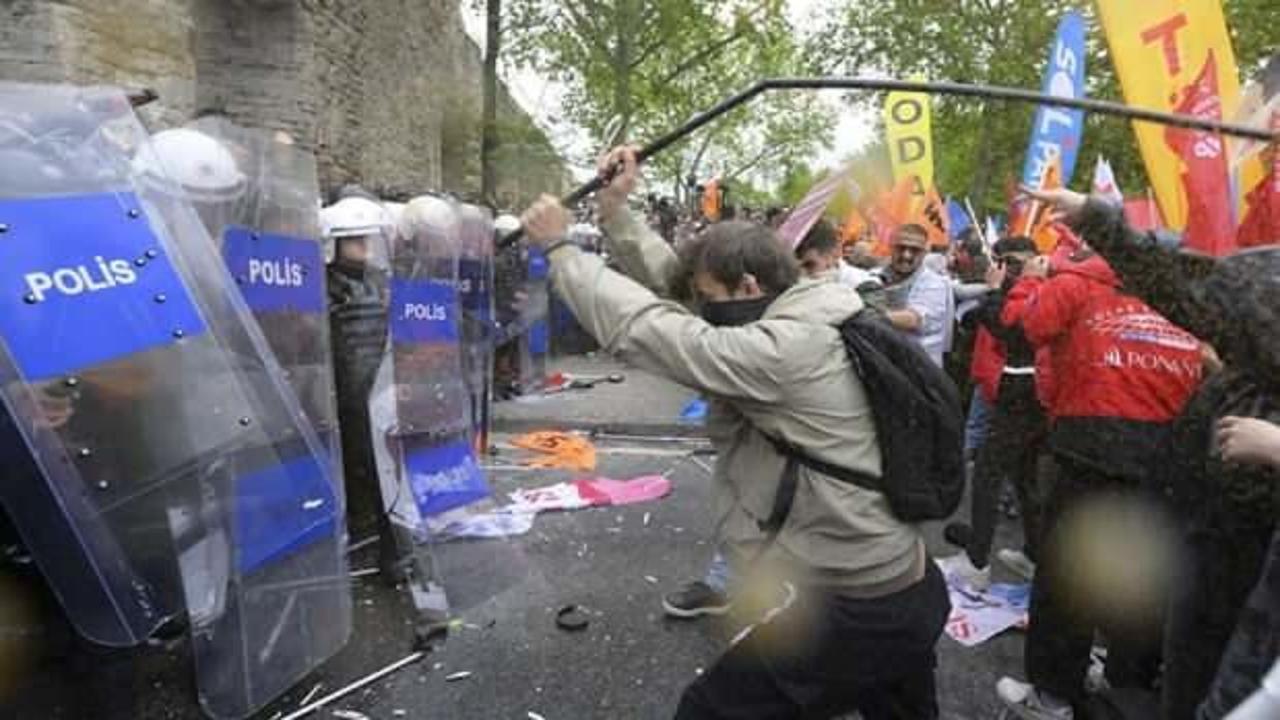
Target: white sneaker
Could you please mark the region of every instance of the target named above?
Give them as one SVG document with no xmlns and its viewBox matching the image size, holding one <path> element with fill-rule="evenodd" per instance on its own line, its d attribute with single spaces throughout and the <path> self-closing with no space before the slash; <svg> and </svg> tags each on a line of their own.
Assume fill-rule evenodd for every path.
<svg viewBox="0 0 1280 720">
<path fill-rule="evenodd" d="M 1036 568 L 1036 564 L 1029 559 L 1023 552 L 1010 549 L 1000 549 L 997 554 L 997 559 L 1008 568 L 1023 578 L 1027 581 L 1033 581 Z"/>
<path fill-rule="evenodd" d="M 1050 702 L 1031 685 L 1009 677 L 1003 677 L 997 683 L 997 695 L 1012 714 L 1024 720 L 1073 720 L 1074 714 L 1069 704 Z"/>
<path fill-rule="evenodd" d="M 991 582 L 990 567 L 976 568 L 966 553 L 961 553 L 946 559 L 946 576 L 951 580 L 965 586 L 976 592 L 984 592 L 989 589 Z"/>
</svg>

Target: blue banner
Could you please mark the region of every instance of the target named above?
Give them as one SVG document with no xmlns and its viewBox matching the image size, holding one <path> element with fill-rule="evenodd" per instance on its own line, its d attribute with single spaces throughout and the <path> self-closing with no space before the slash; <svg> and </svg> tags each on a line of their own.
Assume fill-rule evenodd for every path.
<svg viewBox="0 0 1280 720">
<path fill-rule="evenodd" d="M 1072 177 L 1082 137 L 1084 122 L 1084 111 L 1040 105 L 1035 113 L 1029 146 L 1022 174 L 1022 184 L 1038 186 L 1048 165 L 1055 155 L 1061 157 L 1062 182 L 1065 187 Z M 1073 11 L 1066 14 L 1060 22 L 1043 78 L 1042 92 L 1057 97 L 1082 98 L 1085 94 L 1085 21 L 1078 12 Z"/>
<path fill-rule="evenodd" d="M 176 342 L 179 338 L 197 335 L 207 330 L 202 317 L 132 193 L 106 193 L 46 198 L 0 201 L 0 333 L 0 337 L 28 382 L 51 379 Z"/>
<path fill-rule="evenodd" d="M 224 234 L 223 255 L 227 268 L 239 287 L 247 305 L 255 313 L 292 312 L 311 314 L 324 313 L 326 308 L 325 277 L 320 245 L 316 241 L 258 232 L 244 227 L 228 227 Z"/>
<path fill-rule="evenodd" d="M 951 199 L 947 199 L 946 204 L 948 216 L 948 228 L 950 237 L 953 239 L 960 237 L 968 228 L 972 226 L 972 221 L 966 209 L 962 204 Z"/>
<path fill-rule="evenodd" d="M 473 503 L 489 496 L 490 490 L 468 442 L 461 440 L 443 445 L 425 439 L 418 445 L 412 436 L 401 439 L 405 446 L 405 467 L 417 507 L 424 517 L 435 515 Z"/>
<path fill-rule="evenodd" d="M 340 510 L 328 468 L 328 459 L 305 455 L 256 471 L 237 478 L 234 531 L 237 568 L 244 574 L 280 559 L 317 541 L 334 536 L 339 530 Z"/>
<path fill-rule="evenodd" d="M 450 284 L 432 281 L 392 278 L 390 290 L 390 321 L 391 337 L 394 342 L 426 344 L 457 342 L 459 338 L 457 312 L 458 307 L 457 292 Z"/>
</svg>

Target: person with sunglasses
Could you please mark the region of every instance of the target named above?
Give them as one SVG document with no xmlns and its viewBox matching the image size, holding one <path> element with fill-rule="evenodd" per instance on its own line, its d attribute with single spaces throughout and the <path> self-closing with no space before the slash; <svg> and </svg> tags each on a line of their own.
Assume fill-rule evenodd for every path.
<svg viewBox="0 0 1280 720">
<path fill-rule="evenodd" d="M 1017 493 L 1024 532 L 1024 551 L 1003 550 L 998 557 L 1024 577 L 1033 574 L 1039 535 L 1040 495 L 1037 479 L 1038 460 L 1046 432 L 1046 419 L 1036 393 L 1036 352 L 1017 323 L 1006 323 L 1002 316 L 1006 295 L 1023 275 L 1024 269 L 1039 256 L 1034 241 L 1025 237 L 1005 237 L 994 245 L 994 263 L 988 270 L 987 281 L 992 290 L 973 311 L 981 334 L 988 334 L 994 341 L 993 346 L 1003 350 L 1003 368 L 996 380 L 994 414 L 987 440 L 978 450 L 973 475 L 970 524 L 952 522 L 946 529 L 948 539 L 965 548 L 967 557 L 956 568 L 963 580 L 982 590 L 990 583 L 989 560 L 995 533 L 1000 492 L 1006 481 L 1011 481 Z"/>
</svg>

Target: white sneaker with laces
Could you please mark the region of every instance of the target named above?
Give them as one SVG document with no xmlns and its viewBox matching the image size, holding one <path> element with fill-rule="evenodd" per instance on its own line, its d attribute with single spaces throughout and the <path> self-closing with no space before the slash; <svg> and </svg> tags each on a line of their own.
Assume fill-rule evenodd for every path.
<svg viewBox="0 0 1280 720">
<path fill-rule="evenodd" d="M 966 553 L 961 553 L 946 560 L 946 577 L 965 586 L 976 592 L 984 592 L 989 589 L 991 582 L 990 567 L 976 568 Z"/>
<path fill-rule="evenodd" d="M 1021 551 L 1009 549 L 1000 549 L 997 554 L 997 559 L 1008 568 L 1028 581 L 1032 581 L 1035 575 L 1036 565 Z"/>
<path fill-rule="evenodd" d="M 997 695 L 1013 715 L 1024 720 L 1074 720 L 1074 713 L 1069 704 L 1052 701 L 1029 684 L 1005 676 L 997 682 Z"/>
</svg>

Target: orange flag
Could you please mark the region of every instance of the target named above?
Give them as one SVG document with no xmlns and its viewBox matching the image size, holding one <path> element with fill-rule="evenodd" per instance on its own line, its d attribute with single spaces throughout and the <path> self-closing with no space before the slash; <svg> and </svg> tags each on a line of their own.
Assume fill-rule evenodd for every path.
<svg viewBox="0 0 1280 720">
<path fill-rule="evenodd" d="M 857 242 L 858 240 L 868 228 L 868 222 L 857 207 L 852 207 L 844 222 L 842 234 L 842 244 L 851 244 Z"/>
<path fill-rule="evenodd" d="M 705 218 L 713 222 L 718 221 L 720 217 L 721 207 L 720 208 L 721 196 L 718 179 L 713 179 L 705 183 L 702 199 L 702 212 Z"/>
<path fill-rule="evenodd" d="M 937 191 L 936 186 L 930 186 L 925 196 L 924 203 L 913 220 L 924 227 L 928 231 L 930 247 L 947 247 L 949 243 L 949 224 L 947 208 L 943 200 Z"/>
<path fill-rule="evenodd" d="M 1059 234 L 1049 219 L 1048 208 L 1041 206 L 1037 203 L 1033 203 L 1028 209 L 1025 227 L 1028 228 L 1028 234 L 1035 243 L 1040 253 L 1044 254 L 1051 253 L 1058 244 Z M 1063 187 L 1062 181 L 1061 160 L 1059 156 L 1055 156 L 1051 162 L 1047 163 L 1038 189 L 1054 189 Z"/>
</svg>

